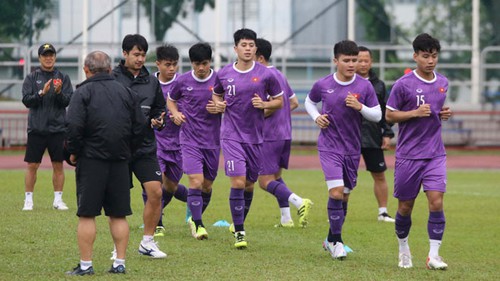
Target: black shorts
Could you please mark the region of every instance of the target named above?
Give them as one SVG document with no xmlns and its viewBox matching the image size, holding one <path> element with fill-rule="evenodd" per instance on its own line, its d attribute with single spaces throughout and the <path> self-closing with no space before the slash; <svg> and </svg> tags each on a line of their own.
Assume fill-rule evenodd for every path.
<svg viewBox="0 0 500 281">
<path fill-rule="evenodd" d="M 106 161 L 81 157 L 77 159 L 76 171 L 77 203 L 78 209 L 77 216 L 90 217 L 99 216 L 103 207 L 106 216 L 121 217 L 127 216 L 132 214 L 130 203 L 129 172 L 128 161 Z"/>
<path fill-rule="evenodd" d="M 361 153 L 365 163 L 367 171 L 373 172 L 377 173 L 386 171 L 388 169 L 387 168 L 384 157 L 383 150 L 378 148 L 361 148 Z"/>
<path fill-rule="evenodd" d="M 64 159 L 63 146 L 65 135 L 64 133 L 56 133 L 52 134 L 44 135 L 33 133 L 28 133 L 27 144 L 24 161 L 30 163 L 41 163 L 43 155 L 46 149 L 48 150 L 50 157 L 52 162 L 62 162 Z"/>
<path fill-rule="evenodd" d="M 156 153 L 150 154 L 142 155 L 132 160 L 129 165 L 130 171 L 130 187 L 133 187 L 132 178 L 132 172 L 136 176 L 140 183 L 143 183 L 153 181 L 157 181 L 162 182 L 162 172 L 161 172 Z"/>
</svg>

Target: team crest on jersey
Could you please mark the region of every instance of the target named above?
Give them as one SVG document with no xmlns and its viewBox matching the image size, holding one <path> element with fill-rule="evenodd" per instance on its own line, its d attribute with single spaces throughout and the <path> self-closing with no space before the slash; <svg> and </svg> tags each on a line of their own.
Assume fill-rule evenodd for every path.
<svg viewBox="0 0 500 281">
<path fill-rule="evenodd" d="M 228 78 L 227 81 L 229 82 L 233 82 L 235 80 L 232 78 Z"/>
<path fill-rule="evenodd" d="M 357 99 L 359 99 L 360 95 L 361 94 L 355 93 L 350 93 Z"/>
<path fill-rule="evenodd" d="M 259 80 L 259 78 L 257 77 L 253 77 L 252 80 L 252 82 L 258 82 Z"/>
<path fill-rule="evenodd" d="M 193 89 L 194 88 L 190 86 L 186 88 L 188 91 L 192 91 Z"/>
<path fill-rule="evenodd" d="M 439 88 L 439 92 L 444 94 L 446 92 L 445 88 L 441 87 Z"/>
<path fill-rule="evenodd" d="M 213 92 L 214 87 L 213 86 L 209 86 L 209 91 Z"/>
<path fill-rule="evenodd" d="M 423 90 L 419 88 L 417 89 L 416 90 L 417 93 L 422 93 L 423 91 Z"/>
<path fill-rule="evenodd" d="M 334 92 L 334 89 L 327 89 L 327 93 L 331 93 L 330 94 Z"/>
</svg>

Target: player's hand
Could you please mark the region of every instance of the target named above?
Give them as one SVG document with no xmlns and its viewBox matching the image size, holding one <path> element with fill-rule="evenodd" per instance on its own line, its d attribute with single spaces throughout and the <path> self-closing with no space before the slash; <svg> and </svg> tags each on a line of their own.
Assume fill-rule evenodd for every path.
<svg viewBox="0 0 500 281">
<path fill-rule="evenodd" d="M 360 111 L 361 110 L 363 105 L 359 102 L 356 96 L 350 93 L 349 93 L 345 100 L 346 104 L 346 106 L 354 109 L 358 111 Z"/>
<path fill-rule="evenodd" d="M 41 96 L 43 97 L 44 96 L 49 92 L 52 81 L 52 79 L 49 80 L 45 83 L 42 91 L 40 95 Z"/>
<path fill-rule="evenodd" d="M 445 121 L 449 120 L 450 116 L 451 118 L 452 112 L 450 108 L 451 107 L 443 107 L 440 112 L 439 115 L 440 119 L 444 121 Z"/>
<path fill-rule="evenodd" d="M 209 100 L 206 106 L 206 110 L 211 114 L 218 114 L 221 113 L 217 111 L 217 107 L 215 103 L 211 100 Z"/>
<path fill-rule="evenodd" d="M 151 121 L 151 127 L 154 128 L 161 128 L 163 126 L 164 122 L 165 112 L 161 112 L 163 113 L 157 118 L 152 118 Z"/>
<path fill-rule="evenodd" d="M 176 113 L 172 113 L 171 118 L 172 121 L 178 126 L 182 125 L 181 124 L 186 122 L 186 117 L 181 113 L 183 112 L 178 112 Z"/>
<path fill-rule="evenodd" d="M 322 129 L 326 128 L 328 127 L 330 123 L 328 119 L 328 115 L 327 114 L 323 114 L 323 115 L 318 116 L 315 121 L 316 124 Z"/>
<path fill-rule="evenodd" d="M 56 94 L 60 94 L 61 93 L 62 85 L 62 80 L 60 79 L 53 79 L 54 90 Z"/>
<path fill-rule="evenodd" d="M 388 137 L 383 137 L 382 139 L 382 143 L 381 148 L 382 150 L 386 150 L 390 148 L 390 138 Z"/>
<path fill-rule="evenodd" d="M 225 101 L 216 101 L 215 103 L 216 109 L 218 113 L 224 113 L 227 105 L 227 102 Z"/>
<path fill-rule="evenodd" d="M 263 109 L 265 108 L 265 103 L 258 94 L 254 93 L 254 97 L 252 99 L 252 104 L 254 108 Z"/>
<path fill-rule="evenodd" d="M 418 109 L 415 110 L 416 116 L 417 117 L 427 117 L 431 115 L 431 109 L 429 104 L 421 104 Z"/>
</svg>

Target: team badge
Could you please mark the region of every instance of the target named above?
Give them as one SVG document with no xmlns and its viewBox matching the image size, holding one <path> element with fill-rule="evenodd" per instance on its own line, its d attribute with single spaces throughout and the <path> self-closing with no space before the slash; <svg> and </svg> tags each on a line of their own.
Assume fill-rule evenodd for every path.
<svg viewBox="0 0 500 281">
<path fill-rule="evenodd" d="M 252 82 L 258 82 L 259 80 L 259 78 L 257 77 L 253 77 L 252 80 Z"/>
<path fill-rule="evenodd" d="M 235 80 L 232 78 L 228 78 L 227 81 L 229 82 L 233 82 Z"/>
<path fill-rule="evenodd" d="M 445 93 L 446 92 L 445 88 L 441 87 L 439 89 L 440 94 L 441 93 Z"/>
<path fill-rule="evenodd" d="M 423 90 L 419 88 L 417 89 L 416 90 L 417 93 L 422 93 L 423 91 Z"/>
<path fill-rule="evenodd" d="M 194 88 L 190 86 L 186 88 L 188 91 L 192 91 L 193 89 Z"/>
<path fill-rule="evenodd" d="M 330 94 L 334 92 L 334 89 L 327 89 L 327 93 L 331 93 Z"/>
</svg>

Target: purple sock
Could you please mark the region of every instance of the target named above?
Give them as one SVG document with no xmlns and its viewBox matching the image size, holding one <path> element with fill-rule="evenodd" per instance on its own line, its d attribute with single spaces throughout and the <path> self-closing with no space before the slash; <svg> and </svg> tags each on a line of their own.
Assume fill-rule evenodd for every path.
<svg viewBox="0 0 500 281">
<path fill-rule="evenodd" d="M 285 207 L 289 207 L 289 204 L 288 199 L 292 193 L 287 187 L 286 185 L 278 181 L 271 181 L 266 188 L 266 192 L 267 191 L 272 194 L 276 197 L 280 208 Z"/>
<path fill-rule="evenodd" d="M 253 199 L 253 192 L 250 192 L 244 191 L 244 198 L 245 204 L 244 215 L 244 219 L 246 219 L 246 217 L 250 209 L 251 204 Z"/>
<path fill-rule="evenodd" d="M 180 184 L 179 183 L 176 191 L 173 195 L 175 198 L 183 202 L 187 202 L 188 191 L 186 187 L 184 185 Z"/>
<path fill-rule="evenodd" d="M 208 192 L 209 193 L 202 192 L 201 195 L 203 199 L 203 203 L 202 214 L 205 211 L 209 204 L 211 199 L 212 193 L 212 191 Z"/>
<path fill-rule="evenodd" d="M 436 240 L 442 240 L 445 228 L 445 218 L 444 213 L 443 211 L 440 211 L 436 212 L 431 212 L 429 213 L 428 226 L 428 231 L 429 239 Z"/>
<path fill-rule="evenodd" d="M 231 188 L 230 191 L 229 201 L 230 205 L 230 209 L 232 217 L 233 222 L 235 226 L 243 226 L 244 222 L 245 198 L 244 200 L 244 189 L 241 189 Z"/>
<path fill-rule="evenodd" d="M 405 216 L 400 215 L 397 211 L 395 218 L 395 231 L 398 238 L 402 239 L 408 237 L 412 223 L 411 215 Z"/>
<path fill-rule="evenodd" d="M 190 189 L 192 188 L 188 189 L 187 203 L 191 211 L 193 221 L 201 220 L 202 214 L 203 200 L 201 194 L 202 194 L 201 190 L 195 189 Z"/>
<path fill-rule="evenodd" d="M 172 198 L 173 198 L 174 194 L 167 191 L 163 187 L 162 196 L 162 204 L 163 208 L 164 208 L 170 203 Z"/>
<path fill-rule="evenodd" d="M 327 206 L 328 210 L 328 214 L 330 226 L 331 233 L 334 235 L 339 234 L 341 235 L 344 218 L 344 210 L 342 206 L 342 200 L 332 199 L 334 198 L 329 198 Z"/>
</svg>

